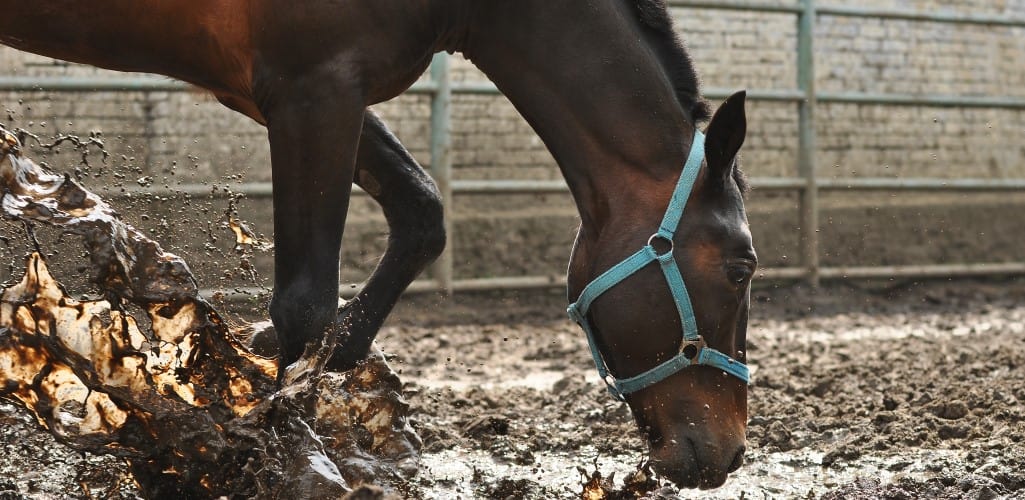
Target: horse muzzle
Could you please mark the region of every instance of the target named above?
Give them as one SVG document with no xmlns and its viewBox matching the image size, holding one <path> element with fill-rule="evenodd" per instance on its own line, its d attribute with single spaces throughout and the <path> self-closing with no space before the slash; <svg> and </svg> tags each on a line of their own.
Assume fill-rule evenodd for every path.
<svg viewBox="0 0 1025 500">
<path fill-rule="evenodd" d="M 709 489 L 718 487 L 724 484 L 729 474 L 737 470 L 743 464 L 745 449 L 744 432 L 737 436 L 725 436 L 717 438 L 713 436 L 703 436 L 695 434 L 694 436 L 680 435 L 674 439 L 668 439 L 651 448 L 651 463 L 652 470 L 681 488 L 692 488 Z"/>
</svg>

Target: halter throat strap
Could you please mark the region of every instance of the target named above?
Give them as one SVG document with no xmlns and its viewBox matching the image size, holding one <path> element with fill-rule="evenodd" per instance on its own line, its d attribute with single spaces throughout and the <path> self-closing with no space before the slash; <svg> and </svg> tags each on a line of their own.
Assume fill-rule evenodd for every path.
<svg viewBox="0 0 1025 500">
<path fill-rule="evenodd" d="M 568 307 L 569 318 L 579 324 L 586 334 L 597 371 L 608 387 L 609 392 L 618 400 L 625 401 L 625 396 L 654 384 L 691 365 L 705 365 L 715 367 L 748 383 L 750 379 L 748 366 L 719 351 L 707 346 L 699 332 L 689 295 L 674 256 L 673 239 L 704 158 L 705 135 L 696 129 L 689 156 L 678 181 L 661 224 L 642 249 L 600 275 L 584 288 L 577 301 Z M 593 327 L 587 317 L 590 306 L 599 296 L 653 262 L 657 262 L 662 270 L 679 314 L 683 337 L 679 352 L 668 360 L 634 377 L 618 378 L 611 374 L 596 342 Z M 660 241 L 659 248 L 669 248 L 661 254 L 653 245 Z"/>
</svg>

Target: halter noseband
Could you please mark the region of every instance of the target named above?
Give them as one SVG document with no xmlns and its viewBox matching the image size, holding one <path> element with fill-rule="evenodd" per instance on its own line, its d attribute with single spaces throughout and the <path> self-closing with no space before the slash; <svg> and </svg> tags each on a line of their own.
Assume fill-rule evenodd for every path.
<svg viewBox="0 0 1025 500">
<path fill-rule="evenodd" d="M 610 393 L 618 400 L 625 401 L 625 396 L 654 384 L 691 365 L 706 365 L 716 367 L 749 384 L 749 370 L 746 365 L 719 351 L 707 346 L 698 329 L 696 320 L 687 290 L 673 254 L 673 238 L 682 216 L 684 208 L 699 172 L 704 156 L 704 134 L 696 130 L 693 143 L 687 160 L 658 231 L 650 237 L 647 244 L 639 251 L 605 272 L 585 287 L 577 301 L 568 307 L 569 318 L 579 324 L 586 333 L 593 359 L 600 377 L 604 380 Z M 599 350 L 587 314 L 589 307 L 599 296 L 649 264 L 657 261 L 660 265 L 671 292 L 681 319 L 683 340 L 678 354 L 653 368 L 633 377 L 622 379 L 612 376 Z M 668 250 L 660 254 L 653 245 L 657 240 L 668 244 Z"/>
</svg>

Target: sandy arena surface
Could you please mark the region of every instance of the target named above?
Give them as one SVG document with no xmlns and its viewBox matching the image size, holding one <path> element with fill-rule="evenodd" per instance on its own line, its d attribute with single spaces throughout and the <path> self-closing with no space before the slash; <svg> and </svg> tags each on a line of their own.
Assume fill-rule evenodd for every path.
<svg viewBox="0 0 1025 500">
<path fill-rule="evenodd" d="M 801 287 L 761 287 L 754 292 L 749 355 L 754 372 L 746 464 L 721 489 L 701 492 L 660 488 L 657 498 L 954 498 L 963 499 L 1025 498 L 1025 279 L 996 282 L 941 282 L 855 288 L 836 284 L 814 293 Z M 411 498 L 577 498 L 586 473 L 614 474 L 617 484 L 644 459 L 644 447 L 626 407 L 610 399 L 594 373 L 582 333 L 562 317 L 564 299 L 559 292 L 536 292 L 443 299 L 421 296 L 405 302 L 382 331 L 378 341 L 402 376 L 425 449 L 421 474 L 402 489 L 401 496 Z M 121 462 L 111 457 L 81 456 L 57 444 L 16 407 L 0 402 L 0 498 L 133 498 L 135 489 Z"/>
</svg>

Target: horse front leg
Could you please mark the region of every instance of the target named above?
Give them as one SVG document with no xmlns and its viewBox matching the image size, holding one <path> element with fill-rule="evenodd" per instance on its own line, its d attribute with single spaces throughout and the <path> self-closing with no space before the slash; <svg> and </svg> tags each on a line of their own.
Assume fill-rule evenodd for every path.
<svg viewBox="0 0 1025 500">
<path fill-rule="evenodd" d="M 348 205 L 365 105 L 359 89 L 332 72 L 326 70 L 280 80 L 273 90 L 273 101 L 263 112 L 266 117 L 271 149 L 273 192 L 275 256 L 274 292 L 269 309 L 278 338 L 280 366 L 284 368 L 300 358 L 308 342 L 321 339 L 327 329 L 335 326 L 338 304 L 339 254 Z"/>
<path fill-rule="evenodd" d="M 345 333 L 328 365 L 328 369 L 341 372 L 350 369 L 367 356 L 372 343 L 385 319 L 405 289 L 442 251 L 446 243 L 441 199 L 435 184 L 377 116 L 366 112 L 357 158 L 356 182 L 381 206 L 389 226 L 389 237 L 386 250 L 366 285 L 339 313 L 339 323 L 345 325 Z"/>
</svg>

